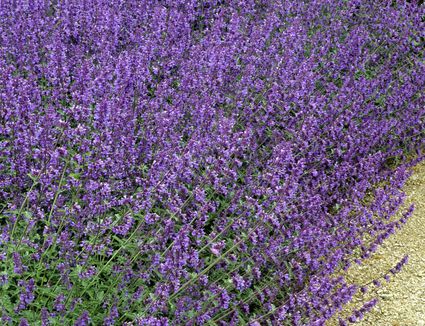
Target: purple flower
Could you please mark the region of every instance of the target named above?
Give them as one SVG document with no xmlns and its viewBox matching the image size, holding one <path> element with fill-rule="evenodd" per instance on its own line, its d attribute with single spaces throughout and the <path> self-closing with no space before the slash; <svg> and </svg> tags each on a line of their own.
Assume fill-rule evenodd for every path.
<svg viewBox="0 0 425 326">
<path fill-rule="evenodd" d="M 104 325 L 110 326 L 115 324 L 115 321 L 119 316 L 118 310 L 116 305 L 113 305 L 109 312 L 108 316 L 104 319 Z"/>
<path fill-rule="evenodd" d="M 19 324 L 19 326 L 28 326 L 30 325 L 27 320 L 28 319 L 22 318 L 21 317 Z"/>
<path fill-rule="evenodd" d="M 225 247 L 225 243 L 224 241 L 220 241 L 216 243 L 213 243 L 211 246 L 211 251 L 214 255 L 219 256 L 220 256 L 221 250 Z"/>
<path fill-rule="evenodd" d="M 24 272 L 25 268 L 22 263 L 20 254 L 16 252 L 13 252 L 12 254 L 14 265 L 14 271 L 15 273 L 20 275 Z"/>
<path fill-rule="evenodd" d="M 47 309 L 46 308 L 42 308 L 41 311 L 41 322 L 42 326 L 46 326 L 50 325 L 49 319 L 50 315 Z"/>
<path fill-rule="evenodd" d="M 90 324 L 90 320 L 89 313 L 85 310 L 78 318 L 75 323 L 74 326 L 88 326 Z"/>
<path fill-rule="evenodd" d="M 33 302 L 35 298 L 34 292 L 35 288 L 35 282 L 33 278 L 32 278 L 27 282 L 22 280 L 18 281 L 18 285 L 21 287 L 21 291 L 19 297 L 19 301 L 18 305 L 15 310 L 18 312 L 23 310 L 27 308 L 27 306 Z"/>
<path fill-rule="evenodd" d="M 137 319 L 137 325 L 140 326 L 168 326 L 169 324 L 167 319 L 163 317 L 164 318 L 148 317 L 142 317 Z"/>
<path fill-rule="evenodd" d="M 2 286 L 8 283 L 8 276 L 7 274 L 3 274 L 1 275 L 0 276 L 0 286 Z"/>
<path fill-rule="evenodd" d="M 237 290 L 241 291 L 246 288 L 246 281 L 238 274 L 236 274 L 232 277 L 232 281 L 234 285 Z"/>
<path fill-rule="evenodd" d="M 95 275 L 96 275 L 97 271 L 95 267 L 96 266 L 89 266 L 86 270 L 78 274 L 81 279 L 86 279 L 90 278 Z"/>
</svg>

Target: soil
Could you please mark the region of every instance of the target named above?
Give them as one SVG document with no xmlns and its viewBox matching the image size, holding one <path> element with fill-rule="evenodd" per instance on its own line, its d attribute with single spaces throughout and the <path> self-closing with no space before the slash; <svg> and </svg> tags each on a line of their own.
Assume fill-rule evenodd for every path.
<svg viewBox="0 0 425 326">
<path fill-rule="evenodd" d="M 351 315 L 354 310 L 362 307 L 364 303 L 374 298 L 379 300 L 378 304 L 360 321 L 355 324 L 362 326 L 425 326 L 425 162 L 413 168 L 413 174 L 406 183 L 404 190 L 407 196 L 404 207 L 409 207 L 413 202 L 416 210 L 403 227 L 387 239 L 374 254 L 361 265 L 354 264 L 345 274 L 348 283 L 361 285 L 368 283 L 379 276 L 384 274 L 396 265 L 405 254 L 409 254 L 409 262 L 402 270 L 391 278 L 389 282 L 383 281 L 380 287 L 369 287 L 370 291 L 365 294 L 359 293 L 354 297 L 353 301 L 345 306 L 338 316 L 345 319 Z M 329 326 L 338 325 L 337 318 L 333 318 L 326 324 Z"/>
</svg>

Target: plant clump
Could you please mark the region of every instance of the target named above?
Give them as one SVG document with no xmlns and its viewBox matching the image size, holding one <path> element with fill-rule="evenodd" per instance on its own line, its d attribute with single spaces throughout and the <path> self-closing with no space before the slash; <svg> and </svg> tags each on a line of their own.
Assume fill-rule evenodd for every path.
<svg viewBox="0 0 425 326">
<path fill-rule="evenodd" d="M 403 202 L 402 186 L 409 174 L 408 167 L 421 159 L 425 136 L 423 5 L 401 1 L 280 0 L 210 1 L 189 0 L 39 1 L 3 1 L 0 6 L 0 318 L 3 325 L 261 325 L 321 325 L 359 290 L 333 274 L 349 266 L 354 252 L 363 260 L 409 216 L 397 221 L 389 221 Z M 374 305 L 374 300 L 352 316 L 354 321 Z"/>
</svg>

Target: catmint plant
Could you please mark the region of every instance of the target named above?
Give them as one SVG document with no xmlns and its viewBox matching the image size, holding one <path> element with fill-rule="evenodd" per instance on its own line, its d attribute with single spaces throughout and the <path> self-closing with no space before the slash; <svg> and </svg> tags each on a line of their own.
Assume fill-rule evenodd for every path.
<svg viewBox="0 0 425 326">
<path fill-rule="evenodd" d="M 391 219 L 404 203 L 403 187 L 411 166 L 423 159 L 425 122 L 423 45 L 424 7 L 415 1 L 259 0 L 231 1 L 207 0 L 37 1 L 1 1 L 0 8 L 0 319 L 4 325 L 244 325 L 320 325 L 337 313 L 363 287 L 350 286 L 340 274 L 354 263 L 361 263 L 387 238 L 404 225 L 414 210 L 412 205 L 399 221 Z M 377 303 L 374 299 L 352 314 L 347 321 L 358 321 Z M 408 261 L 407 255 L 384 278 L 392 278 Z"/>
</svg>

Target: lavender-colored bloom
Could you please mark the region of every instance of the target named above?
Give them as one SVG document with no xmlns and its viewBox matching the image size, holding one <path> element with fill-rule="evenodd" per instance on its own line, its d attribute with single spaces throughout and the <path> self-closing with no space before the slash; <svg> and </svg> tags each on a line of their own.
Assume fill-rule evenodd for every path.
<svg viewBox="0 0 425 326">
<path fill-rule="evenodd" d="M 18 283 L 21 288 L 21 291 L 19 297 L 19 302 L 16 308 L 17 313 L 18 312 L 24 310 L 27 306 L 33 302 L 35 298 L 34 292 L 35 288 L 35 282 L 33 278 L 31 278 L 28 282 L 20 280 Z"/>
<path fill-rule="evenodd" d="M 123 223 L 121 225 L 117 226 L 116 226 L 111 230 L 116 234 L 124 236 L 127 235 L 131 228 L 134 223 L 134 219 L 129 215 L 125 215 L 123 219 Z"/>
<path fill-rule="evenodd" d="M 15 252 L 13 253 L 12 253 L 14 265 L 14 271 L 15 273 L 20 275 L 21 274 L 24 272 L 25 268 L 22 263 L 20 254 Z"/>
<path fill-rule="evenodd" d="M 140 326 L 168 326 L 169 324 L 166 318 L 147 317 L 137 318 L 137 325 Z"/>
<path fill-rule="evenodd" d="M 118 310 L 116 306 L 117 305 L 113 305 L 110 311 L 108 316 L 104 319 L 104 325 L 109 326 L 114 325 L 116 320 L 119 316 Z"/>
<path fill-rule="evenodd" d="M 65 311 L 65 296 L 62 294 L 61 294 L 55 299 L 54 304 L 54 308 L 57 312 L 62 313 L 66 312 Z"/>
<path fill-rule="evenodd" d="M 96 270 L 95 266 L 90 266 L 84 271 L 78 274 L 81 279 L 86 279 L 91 277 L 95 275 L 96 275 L 97 270 Z"/>
<path fill-rule="evenodd" d="M 225 242 L 224 241 L 220 241 L 220 242 L 215 243 L 211 245 L 211 251 L 214 255 L 219 256 L 220 256 L 221 251 L 224 247 L 225 246 Z"/>
<path fill-rule="evenodd" d="M 85 310 L 78 318 L 75 323 L 74 326 L 88 326 L 90 324 L 90 320 L 89 313 Z"/>
<path fill-rule="evenodd" d="M 46 308 L 42 308 L 41 313 L 41 322 L 42 326 L 46 326 L 50 325 L 49 319 L 50 315 L 47 309 Z"/>
<path fill-rule="evenodd" d="M 21 318 L 19 324 L 19 326 L 28 326 L 30 325 L 27 320 L 26 318 Z"/>
<path fill-rule="evenodd" d="M 395 274 L 401 271 L 402 267 L 408 263 L 409 256 L 407 255 L 405 255 L 396 265 L 394 268 L 390 269 L 390 272 L 393 274 Z"/>
<path fill-rule="evenodd" d="M 7 274 L 3 274 L 1 275 L 0 276 L 0 286 L 2 286 L 8 283 L 8 276 Z"/>
<path fill-rule="evenodd" d="M 4 324 L 8 324 L 12 322 L 12 318 L 6 314 L 4 310 L 2 311 L 2 315 L 0 319 Z"/>
</svg>

